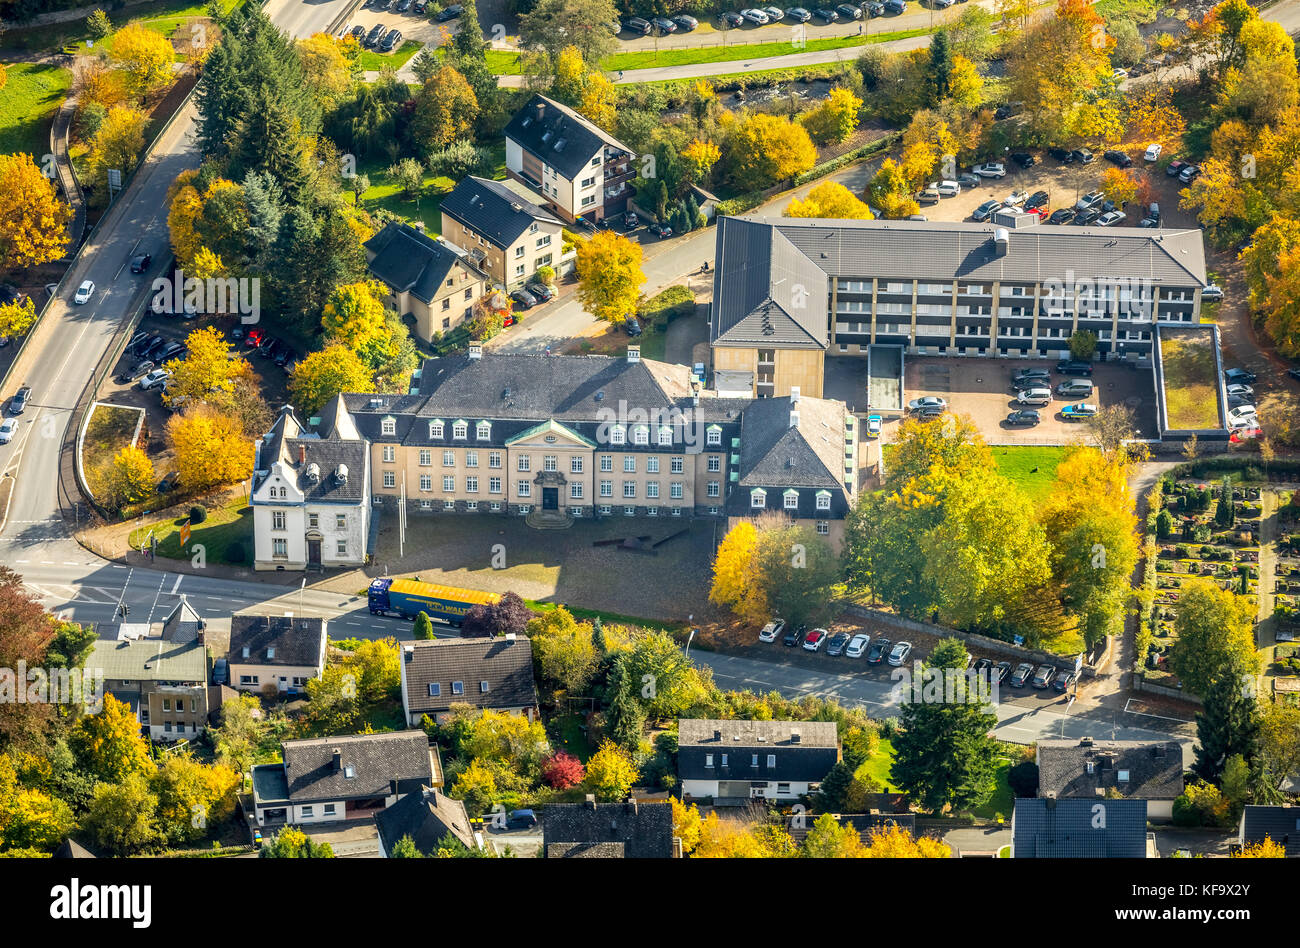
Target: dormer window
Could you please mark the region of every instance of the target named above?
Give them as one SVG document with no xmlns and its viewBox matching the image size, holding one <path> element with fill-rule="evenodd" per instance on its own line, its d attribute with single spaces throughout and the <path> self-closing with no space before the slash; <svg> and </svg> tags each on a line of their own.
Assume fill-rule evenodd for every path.
<svg viewBox="0 0 1300 948">
<path fill-rule="evenodd" d="M 396 433 L 396 422 L 394 418 L 390 417 L 385 417 L 381 423 L 381 431 L 384 436 L 394 436 Z"/>
<path fill-rule="evenodd" d="M 429 438 L 440 439 L 444 437 L 444 422 L 438 418 L 429 422 Z"/>
<path fill-rule="evenodd" d="M 480 421 L 476 427 L 476 438 L 479 440 L 489 440 L 491 436 L 491 423 L 484 421 Z"/>
<path fill-rule="evenodd" d="M 829 491 L 819 491 L 816 495 L 816 510 L 831 510 L 831 495 Z"/>
<path fill-rule="evenodd" d="M 275 657 L 275 647 L 267 647 L 266 656 L 268 660 L 273 660 Z"/>
<path fill-rule="evenodd" d="M 784 509 L 789 510 L 793 510 L 798 508 L 799 495 L 797 490 L 793 489 L 789 489 L 783 493 L 783 499 Z"/>
<path fill-rule="evenodd" d="M 634 443 L 638 445 L 647 445 L 649 441 L 649 435 L 648 428 L 644 426 L 638 426 L 633 429 Z"/>
<path fill-rule="evenodd" d="M 610 432 L 610 444 L 621 445 L 626 443 L 626 432 L 624 427 L 620 425 L 615 425 Z"/>
<path fill-rule="evenodd" d="M 721 445 L 721 441 L 722 431 L 720 426 L 712 425 L 706 430 L 707 444 L 712 446 Z"/>
<path fill-rule="evenodd" d="M 764 490 L 755 488 L 751 492 L 751 509 L 758 509 L 766 507 L 766 494 Z"/>
<path fill-rule="evenodd" d="M 673 441 L 673 431 L 671 426 L 659 426 L 658 433 L 658 444 L 661 446 L 671 446 Z"/>
<path fill-rule="evenodd" d="M 459 420 L 453 423 L 453 437 L 456 439 L 464 439 L 467 437 L 468 425 L 464 420 Z"/>
</svg>

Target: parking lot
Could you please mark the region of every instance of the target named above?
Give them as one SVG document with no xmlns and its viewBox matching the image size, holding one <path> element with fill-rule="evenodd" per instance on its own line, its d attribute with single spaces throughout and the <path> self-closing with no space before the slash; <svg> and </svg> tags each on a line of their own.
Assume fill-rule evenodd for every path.
<svg viewBox="0 0 1300 948">
<path fill-rule="evenodd" d="M 402 35 L 402 42 L 417 41 L 422 43 L 441 42 L 442 30 L 445 26 L 449 32 L 454 32 L 459 21 L 454 20 L 441 24 L 435 23 L 425 15 L 414 13 L 413 7 L 404 13 L 400 13 L 393 9 L 375 9 L 369 2 L 354 12 L 343 31 L 350 32 L 354 26 L 362 26 L 367 33 L 376 25 L 383 24 L 385 33 L 396 28 Z M 390 6 L 397 6 L 395 0 Z M 380 52 L 375 47 L 373 52 Z"/>
<path fill-rule="evenodd" d="M 1059 412 L 1066 406 L 1083 402 L 1099 406 L 1125 405 L 1134 411 L 1137 431 L 1156 434 L 1156 410 L 1152 369 L 1119 364 L 1093 363 L 1093 394 L 1085 397 L 1057 396 L 1057 385 L 1071 377 L 1056 373 L 1054 360 L 1015 360 L 986 358 L 910 357 L 904 373 L 907 400 L 936 395 L 946 399 L 949 410 L 970 416 L 989 444 L 1061 444 L 1079 440 L 1084 435 L 1084 423 L 1064 419 Z M 1032 428 L 1007 424 L 1008 413 L 1022 406 L 1017 404 L 1011 380 L 1017 371 L 1028 367 L 1052 369 L 1053 400 L 1049 406 L 1037 408 L 1041 422 Z M 886 440 L 891 425 L 886 422 Z"/>
</svg>

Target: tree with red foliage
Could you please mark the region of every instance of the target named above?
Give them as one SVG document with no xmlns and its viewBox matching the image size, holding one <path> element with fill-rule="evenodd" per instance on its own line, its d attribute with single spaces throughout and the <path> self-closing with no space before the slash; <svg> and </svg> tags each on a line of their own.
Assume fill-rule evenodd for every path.
<svg viewBox="0 0 1300 948">
<path fill-rule="evenodd" d="M 581 783 L 585 778 L 585 767 L 578 758 L 564 751 L 557 751 L 542 761 L 541 768 L 542 778 L 546 785 L 554 789 L 563 790 Z"/>
<path fill-rule="evenodd" d="M 469 610 L 462 621 L 461 632 L 464 637 L 489 636 L 502 635 L 512 633 L 521 636 L 526 630 L 527 623 L 536 616 L 519 595 L 513 592 L 506 592 L 496 604 L 477 604 Z"/>
</svg>

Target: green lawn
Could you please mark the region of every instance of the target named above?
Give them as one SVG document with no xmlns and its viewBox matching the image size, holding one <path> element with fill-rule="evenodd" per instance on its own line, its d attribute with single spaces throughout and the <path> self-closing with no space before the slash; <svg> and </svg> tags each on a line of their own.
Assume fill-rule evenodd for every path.
<svg viewBox="0 0 1300 948">
<path fill-rule="evenodd" d="M 382 161 L 364 162 L 357 172 L 369 178 L 371 186 L 362 196 L 362 203 L 371 209 L 382 207 L 405 219 L 413 221 L 423 221 L 427 233 L 432 236 L 440 233 L 441 225 L 440 205 L 443 196 L 456 185 L 453 180 L 444 176 L 425 175 L 424 192 L 417 200 L 405 198 L 399 185 L 393 182 L 386 171 L 388 164 Z"/>
<path fill-rule="evenodd" d="M 395 70 L 400 68 L 416 55 L 423 46 L 422 42 L 414 40 L 406 40 L 396 51 L 389 53 L 381 53 L 368 50 L 363 50 L 356 59 L 361 69 L 371 71 L 380 71 L 387 65 Z"/>
<path fill-rule="evenodd" d="M 897 792 L 897 787 L 890 781 L 890 774 L 895 756 L 894 750 L 890 740 L 882 738 L 877 751 L 863 766 L 868 774 L 882 786 L 884 792 Z"/>
<path fill-rule="evenodd" d="M 746 60 L 853 47 L 909 38 L 929 33 L 929 29 L 913 29 L 862 36 L 855 35 L 805 41 L 803 45 L 785 42 L 752 43 L 710 47 L 691 47 L 660 50 L 638 50 L 612 54 L 600 62 L 601 69 L 607 72 L 648 68 Z M 515 75 L 523 73 L 518 54 L 507 50 L 487 50 L 487 64 L 495 75 Z"/>
<path fill-rule="evenodd" d="M 137 528 L 130 533 L 129 542 L 134 549 L 139 549 L 146 540 L 151 529 L 158 540 L 157 554 L 166 558 L 187 559 L 193 556 L 195 544 L 203 544 L 207 561 L 235 565 L 246 565 L 251 559 L 253 540 L 253 512 L 243 495 L 238 495 L 226 507 L 208 507 L 207 516 L 204 522 L 193 526 L 189 542 L 183 550 L 180 543 L 180 527 L 188 518 L 188 513 L 180 517 Z M 243 544 L 244 557 L 233 562 L 228 556 L 229 547 L 236 542 Z"/>
<path fill-rule="evenodd" d="M 580 718 L 575 714 L 562 714 L 551 720 L 549 727 L 553 748 L 562 749 L 575 756 L 585 763 L 594 751 L 589 743 Z"/>
<path fill-rule="evenodd" d="M 1214 361 L 1211 331 L 1184 331 L 1169 332 L 1161 337 L 1161 356 L 1167 423 L 1172 430 L 1211 429 L 1218 426 L 1218 381 Z"/>
<path fill-rule="evenodd" d="M 131 444 L 132 437 L 143 416 L 143 409 L 126 406 L 101 405 L 96 405 L 87 425 L 82 446 L 82 466 L 87 486 L 93 495 L 102 501 L 108 486 L 107 479 L 114 458 L 119 451 Z"/>
<path fill-rule="evenodd" d="M 157 0 L 149 3 L 137 4 L 118 11 L 107 9 L 110 21 L 116 30 L 132 20 L 140 20 L 149 28 L 170 37 L 189 18 L 207 16 L 208 0 Z M 18 28 L 7 30 L 0 39 L 0 46 L 26 50 L 55 52 L 71 44 L 83 45 L 90 36 L 83 18 L 41 27 L 25 29 Z M 243 4 L 247 0 L 219 0 L 224 14 Z"/>
<path fill-rule="evenodd" d="M 1007 758 L 999 758 L 996 776 L 997 783 L 993 794 L 988 801 L 973 810 L 974 815 L 981 818 L 991 820 L 1001 816 L 1009 821 L 1014 808 L 1014 795 L 1008 780 L 1009 771 L 1013 765 L 1013 761 Z"/>
<path fill-rule="evenodd" d="M 0 154 L 28 153 L 39 164 L 50 150 L 49 133 L 54 116 L 65 97 L 72 81 L 70 70 L 47 64 L 14 63 L 7 67 L 7 83 L 0 91 Z"/>
<path fill-rule="evenodd" d="M 999 446 L 991 448 L 999 473 L 1013 482 L 1036 504 L 1042 502 L 1048 494 L 1055 479 L 1055 474 L 1065 450 L 1059 446 Z"/>
</svg>

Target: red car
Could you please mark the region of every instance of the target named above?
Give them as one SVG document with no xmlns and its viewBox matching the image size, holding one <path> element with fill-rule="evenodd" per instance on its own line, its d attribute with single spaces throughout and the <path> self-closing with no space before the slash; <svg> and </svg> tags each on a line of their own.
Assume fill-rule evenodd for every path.
<svg viewBox="0 0 1300 948">
<path fill-rule="evenodd" d="M 818 651 L 824 642 L 828 637 L 829 633 L 826 629 L 816 628 L 808 632 L 803 643 L 803 649 L 811 651 Z"/>
<path fill-rule="evenodd" d="M 250 348 L 260 347 L 265 339 L 264 333 L 260 329 L 253 328 L 248 331 L 244 338 L 244 343 L 245 347 Z"/>
</svg>

